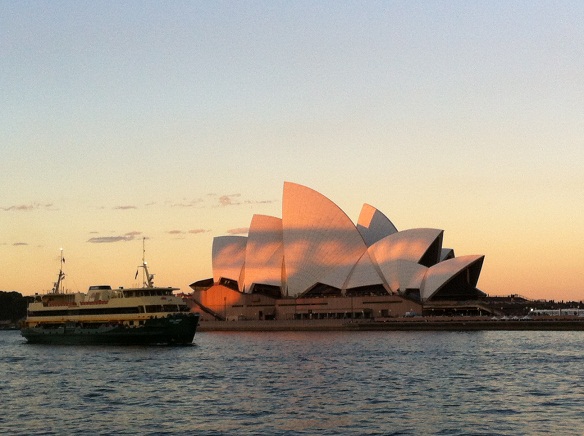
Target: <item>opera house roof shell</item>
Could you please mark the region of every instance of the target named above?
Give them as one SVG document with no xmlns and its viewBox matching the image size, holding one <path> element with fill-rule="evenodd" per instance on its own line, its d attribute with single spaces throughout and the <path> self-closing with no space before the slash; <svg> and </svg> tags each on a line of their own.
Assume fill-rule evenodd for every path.
<svg viewBox="0 0 584 436">
<path fill-rule="evenodd" d="M 454 250 L 442 247 L 443 229 L 418 228 L 399 231 L 385 215 L 371 205 L 364 204 L 356 224 L 331 200 L 310 188 L 286 181 L 283 189 L 282 218 L 254 214 L 250 225 L 248 236 L 223 236 L 214 238 L 212 257 L 214 283 L 230 283 L 241 292 L 288 296 L 337 296 L 398 294 L 423 301 L 445 299 L 473 298 L 484 294 L 476 288 L 484 258 L 482 255 L 455 257 Z"/>
</svg>

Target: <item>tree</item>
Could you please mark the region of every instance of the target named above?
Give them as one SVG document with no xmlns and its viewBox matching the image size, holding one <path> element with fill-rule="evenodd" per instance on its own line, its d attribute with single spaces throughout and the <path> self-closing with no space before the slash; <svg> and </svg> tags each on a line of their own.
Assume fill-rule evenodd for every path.
<svg viewBox="0 0 584 436">
<path fill-rule="evenodd" d="M 14 323 L 26 317 L 27 307 L 29 298 L 23 296 L 19 293 L 14 291 L 8 292 L 0 291 L 0 320 L 6 321 L 10 321 Z"/>
</svg>

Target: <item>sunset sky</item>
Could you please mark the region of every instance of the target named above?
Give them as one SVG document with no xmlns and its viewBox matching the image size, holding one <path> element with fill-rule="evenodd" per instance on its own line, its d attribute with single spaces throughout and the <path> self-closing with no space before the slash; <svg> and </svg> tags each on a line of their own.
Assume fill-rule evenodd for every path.
<svg viewBox="0 0 584 436">
<path fill-rule="evenodd" d="M 58 273 L 60 248 L 64 249 L 67 290 L 84 291 L 92 284 L 131 286 L 142 257 L 142 238 L 146 236 L 146 257 L 159 285 L 179 287 L 187 293 L 191 282 L 211 276 L 211 244 L 214 236 L 245 233 L 254 213 L 281 217 L 283 182 L 290 181 L 311 187 L 334 201 L 356 222 L 363 202 L 369 203 L 387 215 L 399 230 L 426 226 L 444 230 L 444 246 L 454 248 L 456 255 L 485 254 L 479 288 L 491 295 L 516 293 L 532 298 L 584 300 L 584 2 L 351 1 L 147 2 L 101 1 L 1 1 L 0 7 L 0 289 L 30 294 L 49 290 Z"/>
</svg>

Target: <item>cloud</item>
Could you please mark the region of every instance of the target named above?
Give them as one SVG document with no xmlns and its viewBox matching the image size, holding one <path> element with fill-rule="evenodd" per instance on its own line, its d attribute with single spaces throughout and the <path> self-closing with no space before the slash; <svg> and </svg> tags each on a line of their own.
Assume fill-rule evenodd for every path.
<svg viewBox="0 0 584 436">
<path fill-rule="evenodd" d="M 118 206 L 114 207 L 114 210 L 124 210 L 137 209 L 137 207 L 132 205 L 125 205 L 121 206 Z"/>
<path fill-rule="evenodd" d="M 12 245 L 14 246 L 28 246 L 29 244 L 25 242 L 17 242 Z"/>
<path fill-rule="evenodd" d="M 234 206 L 244 204 L 251 204 L 249 205 L 258 204 L 269 204 L 276 203 L 278 200 L 240 200 L 241 194 L 237 193 L 238 194 L 229 194 L 218 196 L 214 194 L 207 194 L 211 197 L 216 197 L 219 203 L 219 206 L 223 207 L 228 206 Z"/>
<path fill-rule="evenodd" d="M 134 240 L 136 236 L 141 234 L 141 232 L 134 231 L 126 233 L 122 236 L 113 236 L 97 237 L 93 237 L 86 241 L 88 242 L 93 243 L 111 243 L 123 241 L 129 241 Z"/>
<path fill-rule="evenodd" d="M 209 232 L 211 230 L 201 229 L 193 229 L 188 231 L 188 233 L 192 234 L 196 234 L 205 233 Z"/>
<path fill-rule="evenodd" d="M 193 229 L 186 231 L 175 229 L 173 230 L 167 231 L 168 234 L 175 235 L 193 234 L 197 234 L 210 232 L 210 230 L 204 229 Z"/>
<path fill-rule="evenodd" d="M 163 202 L 165 207 L 178 208 L 194 208 L 217 207 L 222 207 L 244 205 L 244 204 L 251 205 L 270 204 L 278 202 L 278 200 L 256 200 L 242 199 L 242 194 L 240 193 L 222 195 L 214 193 L 207 193 L 206 197 L 191 199 L 184 199 L 177 201 L 167 200 Z M 148 206 L 155 204 L 156 203 L 149 203 Z"/>
<path fill-rule="evenodd" d="M 238 205 L 242 203 L 235 201 L 234 202 L 234 198 L 237 198 L 241 196 L 241 194 L 233 194 L 229 195 L 223 195 L 219 197 L 219 202 L 221 206 L 225 206 Z"/>
<path fill-rule="evenodd" d="M 241 227 L 243 228 L 236 228 L 228 230 L 227 231 L 228 234 L 237 235 L 241 234 L 245 234 L 249 232 L 249 227 L 244 227 L 246 228 Z"/>
<path fill-rule="evenodd" d="M 29 204 L 14 205 L 6 207 L 1 207 L 0 209 L 6 211 L 29 211 L 39 209 L 50 209 L 53 207 L 53 203 L 39 204 L 41 203 L 33 203 Z"/>
<path fill-rule="evenodd" d="M 199 199 L 195 199 L 188 201 L 186 201 L 178 203 L 173 203 L 172 202 L 171 207 L 182 207 L 184 208 L 189 207 L 193 207 L 203 202 L 203 199 L 197 198 Z"/>
<path fill-rule="evenodd" d="M 132 239 L 134 239 L 124 236 L 110 236 L 108 237 L 95 237 L 91 238 L 86 242 L 95 243 L 110 243 L 122 241 L 128 241 Z"/>
<path fill-rule="evenodd" d="M 3 208 L 3 210 L 8 211 L 27 211 L 32 210 L 35 208 L 34 205 L 14 205 L 16 206 L 12 206 L 5 208 Z"/>
<path fill-rule="evenodd" d="M 277 202 L 277 200 L 247 200 L 246 199 L 245 204 L 271 204 Z"/>
</svg>

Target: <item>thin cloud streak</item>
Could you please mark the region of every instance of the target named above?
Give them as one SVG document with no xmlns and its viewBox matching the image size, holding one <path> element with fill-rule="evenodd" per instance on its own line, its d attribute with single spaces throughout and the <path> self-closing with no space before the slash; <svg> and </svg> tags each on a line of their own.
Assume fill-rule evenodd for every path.
<svg viewBox="0 0 584 436">
<path fill-rule="evenodd" d="M 236 206 L 244 204 L 250 204 L 248 205 L 259 204 L 270 204 L 275 203 L 279 200 L 250 200 L 248 199 L 244 200 L 240 200 L 241 194 L 237 193 L 238 194 L 225 194 L 219 196 L 215 194 L 208 194 L 209 197 L 216 199 L 219 203 L 219 207 Z"/>
<path fill-rule="evenodd" d="M 170 200 L 166 200 L 162 202 L 153 201 L 145 204 L 146 208 L 154 207 L 158 206 L 163 207 L 167 207 L 177 209 L 198 208 L 217 207 L 221 207 L 245 205 L 256 205 L 277 203 L 279 200 L 260 200 L 240 199 L 243 195 L 240 193 L 219 195 L 214 193 L 206 194 L 207 198 L 183 199 L 178 201 Z M 115 210 L 119 210 L 138 209 L 138 207 L 130 205 L 123 205 L 112 208 Z"/>
<path fill-rule="evenodd" d="M 241 204 L 241 202 L 235 201 L 234 198 L 237 198 L 241 196 L 241 194 L 233 194 L 229 195 L 223 195 L 218 198 L 219 202 L 221 206 L 228 206 L 237 205 Z"/>
<path fill-rule="evenodd" d="M 93 243 L 111 243 L 123 241 L 129 241 L 133 239 L 133 237 L 119 236 L 110 236 L 108 237 L 97 237 L 91 238 L 86 242 Z"/>
<path fill-rule="evenodd" d="M 200 199 L 194 199 L 190 201 L 183 202 L 177 203 L 173 203 L 172 202 L 171 207 L 176 207 L 185 208 L 194 207 L 201 204 L 204 200 L 199 198 Z"/>
<path fill-rule="evenodd" d="M 175 235 L 194 234 L 208 233 L 211 230 L 205 229 L 193 229 L 186 231 L 175 229 L 173 230 L 167 231 L 168 234 Z"/>
<path fill-rule="evenodd" d="M 251 200 L 247 200 L 246 199 L 245 204 L 271 204 L 276 202 L 276 200 L 254 200 L 256 201 Z"/>
<path fill-rule="evenodd" d="M 30 211 L 40 209 L 49 209 L 53 207 L 53 203 L 42 204 L 38 203 L 30 203 L 32 204 L 11 205 L 13 206 L 4 207 L 0 207 L 1 210 L 6 211 Z"/>
<path fill-rule="evenodd" d="M 90 238 L 87 242 L 92 243 L 112 243 L 124 241 L 131 241 L 135 239 L 135 237 L 142 234 L 142 232 L 134 231 L 126 233 L 122 236 L 116 236 L 94 237 Z"/>
<path fill-rule="evenodd" d="M 227 231 L 228 234 L 237 235 L 243 234 L 247 234 L 249 231 L 249 227 L 244 227 L 240 228 L 236 228 L 228 230 Z"/>
</svg>

